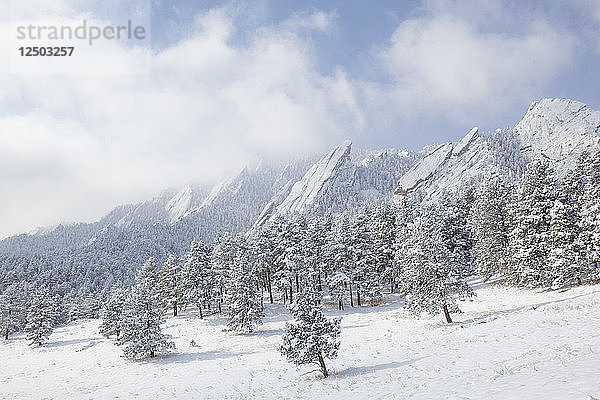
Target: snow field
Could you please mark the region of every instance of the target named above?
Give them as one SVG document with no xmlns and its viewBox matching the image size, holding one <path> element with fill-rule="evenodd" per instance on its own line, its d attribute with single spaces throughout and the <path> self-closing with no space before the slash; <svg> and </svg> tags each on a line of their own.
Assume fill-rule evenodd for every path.
<svg viewBox="0 0 600 400">
<path fill-rule="evenodd" d="M 339 359 L 325 361 L 333 376 L 323 380 L 313 366 L 297 367 L 287 362 L 277 350 L 285 324 L 291 317 L 282 305 L 266 305 L 264 322 L 253 335 L 236 335 L 222 331 L 226 326 L 226 319 L 213 316 L 200 321 L 192 309 L 175 318 L 169 316 L 163 331 L 173 336 L 177 351 L 167 357 L 141 362 L 132 362 L 121 357 L 122 349 L 98 334 L 99 320 L 78 321 L 55 330 L 48 344 L 40 348 L 29 348 L 22 334 L 0 343 L 0 398 L 5 399 L 175 399 L 325 398 L 358 399 L 586 399 L 590 396 L 600 397 L 600 286 L 586 286 L 560 292 L 529 291 L 488 285 L 475 280 L 474 285 L 477 296 L 473 301 L 459 303 L 465 313 L 452 315 L 456 323 L 445 325 L 442 315 L 420 319 L 409 316 L 403 308 L 404 300 L 395 295 L 387 295 L 386 305 L 341 311 L 327 309 L 327 316 L 343 316 Z M 198 345 L 190 346 L 192 338 Z"/>
</svg>

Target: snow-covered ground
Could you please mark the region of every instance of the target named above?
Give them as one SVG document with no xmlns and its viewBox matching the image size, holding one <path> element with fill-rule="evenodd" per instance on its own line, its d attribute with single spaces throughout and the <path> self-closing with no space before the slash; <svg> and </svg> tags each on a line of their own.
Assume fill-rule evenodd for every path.
<svg viewBox="0 0 600 400">
<path fill-rule="evenodd" d="M 240 336 L 223 332 L 225 321 L 214 316 L 201 321 L 191 312 L 167 321 L 165 330 L 173 336 L 178 352 L 161 359 L 137 363 L 122 359 L 121 350 L 96 332 L 100 321 L 92 320 L 74 323 L 56 330 L 48 344 L 41 348 L 29 348 L 21 335 L 0 343 L 0 399 L 67 399 L 142 398 L 146 399 L 261 398 L 322 398 L 513 399 L 587 399 L 591 396 L 600 398 L 600 286 L 587 286 L 560 292 L 537 292 L 490 286 L 475 282 L 477 297 L 471 302 L 461 303 L 464 314 L 454 315 L 456 323 L 447 326 L 440 316 L 417 320 L 402 310 L 403 300 L 394 296 L 387 297 L 388 304 L 373 308 L 352 309 L 342 312 L 328 309 L 328 315 L 343 315 L 340 358 L 327 362 L 333 376 L 323 380 L 311 367 L 296 367 L 286 362 L 276 350 L 288 315 L 281 305 L 268 306 L 264 323 L 256 334 Z M 192 338 L 197 344 L 196 348 L 189 345 Z"/>
</svg>

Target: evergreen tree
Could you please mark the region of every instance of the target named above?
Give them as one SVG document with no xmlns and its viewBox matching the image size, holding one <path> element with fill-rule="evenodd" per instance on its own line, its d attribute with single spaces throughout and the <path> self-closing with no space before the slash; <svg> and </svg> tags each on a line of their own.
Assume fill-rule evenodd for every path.
<svg viewBox="0 0 600 400">
<path fill-rule="evenodd" d="M 379 204 L 372 209 L 370 217 L 370 228 L 373 240 L 373 249 L 375 257 L 375 268 L 382 282 L 389 282 L 390 286 L 390 291 L 393 292 L 396 279 L 396 270 L 394 263 L 396 232 L 396 224 L 397 208 L 390 202 L 386 201 Z"/>
<path fill-rule="evenodd" d="M 165 310 L 169 309 L 173 311 L 173 316 L 177 316 L 178 307 L 179 307 L 186 302 L 182 300 L 182 276 L 178 258 L 175 254 L 171 254 L 164 263 L 160 271 L 158 280 L 157 293 L 160 305 Z"/>
<path fill-rule="evenodd" d="M 550 225 L 550 213 L 556 197 L 554 174 L 547 161 L 535 160 L 528 165 L 509 206 L 510 223 L 508 247 L 509 255 L 507 268 L 508 276 L 508 282 L 517 286 L 532 287 L 549 286 L 553 283 L 548 265 Z"/>
<path fill-rule="evenodd" d="M 296 303 L 289 308 L 295 322 L 287 323 L 279 350 L 290 361 L 297 365 L 308 364 L 317 364 L 324 377 L 328 377 L 328 371 L 324 360 L 336 358 L 340 344 L 339 340 L 341 319 L 328 320 L 323 314 L 320 302 L 320 296 L 318 292 L 310 289 L 298 294 Z"/>
<path fill-rule="evenodd" d="M 24 326 L 25 322 L 24 301 L 22 296 L 21 289 L 16 283 L 13 283 L 4 289 L 4 290 L 0 295 L 0 334 L 4 334 L 4 339 L 8 340 L 10 334 L 20 331 Z"/>
<path fill-rule="evenodd" d="M 137 360 L 149 357 L 153 358 L 161 354 L 165 354 L 169 349 L 174 348 L 174 344 L 168 341 L 168 337 L 161 333 L 162 314 L 155 291 L 157 279 L 157 268 L 153 259 L 149 259 L 138 272 L 135 285 L 133 286 L 122 324 L 122 336 L 119 344 L 126 344 L 124 351 L 125 357 L 133 360 Z"/>
<path fill-rule="evenodd" d="M 348 234 L 349 238 L 349 250 L 351 262 L 351 268 L 353 280 L 355 284 L 357 297 L 357 305 L 361 307 L 361 293 L 368 301 L 381 296 L 377 266 L 369 224 L 367 213 L 360 210 L 351 218 Z"/>
<path fill-rule="evenodd" d="M 586 248 L 586 255 L 590 265 L 589 270 L 589 280 L 595 280 L 600 279 L 600 152 L 598 152 L 592 157 L 588 158 L 585 169 L 586 171 L 586 185 L 583 197 L 581 213 L 582 238 Z"/>
<path fill-rule="evenodd" d="M 217 303 L 219 313 L 222 313 L 222 304 L 224 297 L 226 285 L 229 278 L 235 253 L 235 248 L 231 234 L 227 232 L 215 239 L 210 258 L 211 268 L 211 295 Z"/>
<path fill-rule="evenodd" d="M 475 194 L 474 202 L 472 206 L 468 224 L 474 239 L 472 253 L 475 259 L 478 274 L 486 281 L 492 276 L 504 273 L 506 266 L 506 249 L 508 240 L 507 231 L 507 206 L 508 190 L 498 176 L 493 175 L 484 180 Z"/>
<path fill-rule="evenodd" d="M 407 299 L 406 306 L 411 313 L 419 316 L 423 311 L 433 314 L 443 312 L 448 323 L 452 322 L 450 313 L 459 311 L 455 298 L 464 299 L 475 295 L 465 280 L 471 270 L 456 262 L 457 258 L 447 239 L 448 235 L 446 231 L 447 221 L 452 220 L 448 209 L 440 205 L 426 205 L 421 207 L 420 214 L 406 227 L 407 233 L 406 238 L 399 247 L 397 257 L 402 267 L 401 284 Z"/>
<path fill-rule="evenodd" d="M 107 338 L 115 334 L 117 341 L 119 341 L 123 323 L 126 305 L 129 301 L 128 294 L 121 286 L 118 281 L 112 288 L 110 297 L 102 311 L 102 321 L 98 332 Z"/>
<path fill-rule="evenodd" d="M 226 296 L 228 303 L 228 318 L 227 325 L 230 330 L 240 333 L 248 333 L 253 332 L 256 326 L 261 323 L 263 315 L 262 312 L 262 294 L 259 289 L 259 284 L 257 271 L 253 270 L 249 260 L 249 253 L 248 246 L 244 238 L 241 236 L 236 239 L 237 250 L 235 255 Z"/>
<path fill-rule="evenodd" d="M 35 345 L 40 346 L 46 342 L 54 329 L 56 321 L 56 313 L 54 300 L 46 286 L 41 286 L 36 291 L 27 313 L 27 323 L 25 327 L 26 338 L 30 343 L 30 345 Z"/>
<path fill-rule="evenodd" d="M 342 310 L 346 293 L 349 288 L 351 306 L 353 306 L 351 281 L 352 277 L 352 260 L 350 250 L 350 245 L 348 236 L 349 222 L 345 214 L 340 214 L 335 217 L 332 228 L 328 236 L 325 248 L 325 255 L 327 266 L 327 283 L 331 297 L 338 303 L 338 309 Z"/>
</svg>

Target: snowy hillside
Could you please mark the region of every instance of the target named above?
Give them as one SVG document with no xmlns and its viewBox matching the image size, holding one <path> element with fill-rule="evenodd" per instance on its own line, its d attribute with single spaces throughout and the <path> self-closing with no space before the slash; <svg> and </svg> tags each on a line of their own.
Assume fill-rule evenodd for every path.
<svg viewBox="0 0 600 400">
<path fill-rule="evenodd" d="M 143 398 L 166 399 L 318 398 L 353 399 L 389 398 L 540 399 L 582 400 L 600 397 L 600 380 L 597 373 L 600 362 L 600 287 L 586 286 L 560 292 L 538 292 L 490 286 L 475 282 L 477 296 L 473 302 L 461 303 L 464 314 L 456 315 L 456 324 L 446 325 L 440 317 L 418 320 L 410 316 L 401 308 L 403 300 L 395 296 L 388 296 L 388 305 L 339 311 L 327 310 L 328 316 L 343 316 L 339 358 L 330 362 L 332 375 L 324 380 L 309 367 L 297 368 L 287 362 L 276 350 L 289 314 L 281 305 L 267 306 L 265 322 L 255 334 L 235 335 L 223 332 L 225 320 L 217 317 L 199 320 L 194 310 L 167 321 L 164 329 L 172 335 L 178 350 L 165 358 L 139 363 L 122 359 L 120 349 L 97 333 L 99 320 L 78 321 L 57 329 L 51 336 L 50 343 L 40 348 L 29 348 L 22 335 L 0 343 L 3 366 L 0 370 L 0 397 L 4 399 L 80 398 Z M 194 348 L 190 344 L 192 339 L 198 344 Z"/>
<path fill-rule="evenodd" d="M 524 117 L 512 130 L 501 130 L 488 134 L 482 134 L 477 128 L 473 128 L 460 141 L 427 148 L 425 157 L 400 178 L 395 193 L 400 196 L 420 190 L 427 195 L 436 196 L 444 190 L 455 190 L 463 185 L 494 173 L 506 178 L 513 176 L 518 177 L 522 172 L 526 163 L 535 158 L 548 158 L 560 176 L 574 166 L 582 151 L 594 152 L 600 149 L 600 112 L 591 110 L 584 104 L 572 100 L 552 99 L 544 99 L 540 101 L 532 103 Z"/>
<path fill-rule="evenodd" d="M 576 101 L 564 99 L 544 99 L 532 103 L 525 116 L 514 128 L 522 143 L 522 151 L 531 158 L 545 157 L 553 161 L 555 168 L 560 171 L 574 167 L 576 159 L 582 151 L 594 152 L 600 148 L 600 111 L 592 110 L 584 104 Z"/>
</svg>

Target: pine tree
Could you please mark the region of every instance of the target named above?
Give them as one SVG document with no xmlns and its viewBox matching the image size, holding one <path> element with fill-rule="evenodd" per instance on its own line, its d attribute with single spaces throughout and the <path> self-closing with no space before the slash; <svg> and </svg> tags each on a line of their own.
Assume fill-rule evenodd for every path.
<svg viewBox="0 0 600 400">
<path fill-rule="evenodd" d="M 477 267 L 477 272 L 485 281 L 494 275 L 498 275 L 504 273 L 506 266 L 506 248 L 508 240 L 507 231 L 507 206 L 508 190 L 497 175 L 492 175 L 483 181 L 476 193 L 469 217 L 468 224 L 474 239 L 472 251 Z"/>
<path fill-rule="evenodd" d="M 170 308 L 173 312 L 173 316 L 177 316 L 178 307 L 179 307 L 184 303 L 181 288 L 182 284 L 181 269 L 180 270 L 179 260 L 175 254 L 171 254 L 164 263 L 160 271 L 158 280 L 157 293 L 161 307 L 166 310 Z"/>
<path fill-rule="evenodd" d="M 312 217 L 308 223 L 306 231 L 306 235 L 302 243 L 302 248 L 304 252 L 304 259 L 306 272 L 301 280 L 304 286 L 311 286 L 320 291 L 322 290 L 322 278 L 326 268 L 326 261 L 323 254 L 326 243 L 327 235 L 329 229 L 328 222 L 328 218 Z"/>
<path fill-rule="evenodd" d="M 396 224 L 397 208 L 390 202 L 385 201 L 379 204 L 372 209 L 370 217 L 370 228 L 373 240 L 373 249 L 375 257 L 375 268 L 382 282 L 389 282 L 390 286 L 390 292 L 394 292 L 394 284 L 397 277 L 394 263 L 396 232 Z"/>
<path fill-rule="evenodd" d="M 42 286 L 37 289 L 27 313 L 27 323 L 25 327 L 26 339 L 30 341 L 30 345 L 35 345 L 40 346 L 46 342 L 53 331 L 56 323 L 56 313 L 54 300 L 46 286 Z"/>
<path fill-rule="evenodd" d="M 306 266 L 302 244 L 306 236 L 306 222 L 303 216 L 295 216 L 288 219 L 284 218 L 280 218 L 275 221 L 277 228 L 278 235 L 275 244 L 275 260 L 276 270 L 274 275 L 277 287 L 284 292 L 284 304 L 286 298 L 293 303 L 293 289 L 295 284 L 297 292 L 301 290 L 300 285 L 300 276 L 305 272 Z"/>
<path fill-rule="evenodd" d="M 253 332 L 257 325 L 262 322 L 262 305 L 261 301 L 262 295 L 259 289 L 259 284 L 257 272 L 253 270 L 249 260 L 249 253 L 248 246 L 244 238 L 241 236 L 236 239 L 237 248 L 233 263 L 226 297 L 228 302 L 228 318 L 227 325 L 230 330 L 240 333 L 248 333 Z"/>
<path fill-rule="evenodd" d="M 174 344 L 168 341 L 168 337 L 161 333 L 162 314 L 155 291 L 157 279 L 157 268 L 153 259 L 149 259 L 138 272 L 136 279 L 136 283 L 133 287 L 122 323 L 122 336 L 118 344 L 126 344 L 124 352 L 125 357 L 133 360 L 137 360 L 149 357 L 153 358 L 161 354 L 165 354 L 169 349 L 174 348 Z"/>
<path fill-rule="evenodd" d="M 231 234 L 227 232 L 215 239 L 210 258 L 211 268 L 211 294 L 217 303 L 219 314 L 222 312 L 222 304 L 225 294 L 226 284 L 229 278 L 235 253 L 235 248 Z"/>
<path fill-rule="evenodd" d="M 13 283 L 4 289 L 4 290 L 0 295 L 0 334 L 4 334 L 4 339 L 8 340 L 10 334 L 17 332 L 23 328 L 25 323 L 24 300 L 22 296 L 21 289 L 16 283 Z"/>
<path fill-rule="evenodd" d="M 98 332 L 107 338 L 115 334 L 117 341 L 119 341 L 125 312 L 126 305 L 129 301 L 128 294 L 121 286 L 118 281 L 112 288 L 110 297 L 102 311 L 102 321 Z"/>
<path fill-rule="evenodd" d="M 357 305 L 361 307 L 361 294 L 370 301 L 381 296 L 377 266 L 369 224 L 367 212 L 360 210 L 351 218 L 348 234 L 349 238 L 349 251 L 351 262 L 352 279 L 355 284 L 357 297 Z"/>
<path fill-rule="evenodd" d="M 327 283 L 331 297 L 336 301 L 340 310 L 344 309 L 344 299 L 349 288 L 351 306 L 353 306 L 351 281 L 352 277 L 352 259 L 350 251 L 350 245 L 348 236 L 349 222 L 345 214 L 339 214 L 334 219 L 331 231 L 329 233 L 324 251 L 327 265 Z"/>
<path fill-rule="evenodd" d="M 509 254 L 507 269 L 509 283 L 517 286 L 534 287 L 549 286 L 553 283 L 548 265 L 550 224 L 550 212 L 556 199 L 554 174 L 548 163 L 541 160 L 534 160 L 528 165 L 509 206 L 510 223 L 508 248 Z"/>
<path fill-rule="evenodd" d="M 586 172 L 586 185 L 583 197 L 581 213 L 582 239 L 585 244 L 587 258 L 590 265 L 589 270 L 589 280 L 595 280 L 600 279 L 600 152 L 598 152 L 592 157 L 588 158 L 585 168 Z"/>
<path fill-rule="evenodd" d="M 308 364 L 316 364 L 325 378 L 329 375 L 325 362 L 325 358 L 332 359 L 336 358 L 340 344 L 339 340 L 341 319 L 328 320 L 323 314 L 320 302 L 320 296 L 318 292 L 310 289 L 298 294 L 296 303 L 289 308 L 295 322 L 287 323 L 279 350 L 290 361 L 297 365 Z"/>
<path fill-rule="evenodd" d="M 459 311 L 456 299 L 465 299 L 474 295 L 473 291 L 466 282 L 466 278 L 470 272 L 469 268 L 456 262 L 457 258 L 447 239 L 448 235 L 446 229 L 448 221 L 452 221 L 451 212 L 446 207 L 439 205 L 426 205 L 421 207 L 419 214 L 407 227 L 407 235 L 397 251 L 397 260 L 402 265 L 401 274 L 401 280 L 402 288 L 407 297 L 406 307 L 412 314 L 419 315 L 424 311 L 433 314 L 443 312 L 448 323 L 452 322 L 450 313 Z"/>
</svg>

